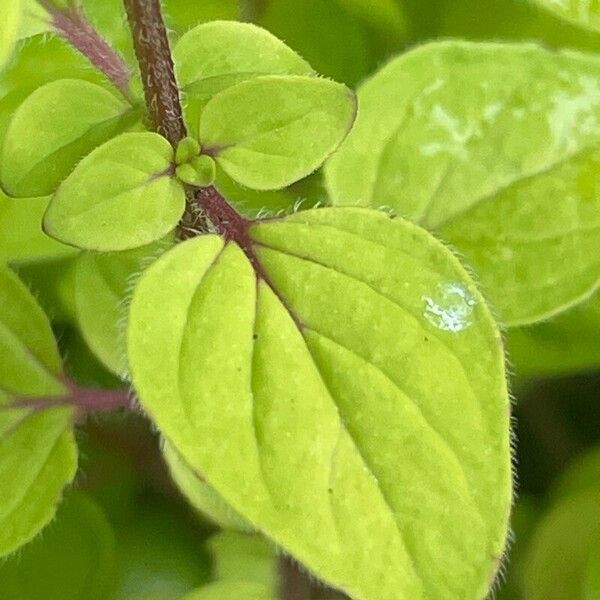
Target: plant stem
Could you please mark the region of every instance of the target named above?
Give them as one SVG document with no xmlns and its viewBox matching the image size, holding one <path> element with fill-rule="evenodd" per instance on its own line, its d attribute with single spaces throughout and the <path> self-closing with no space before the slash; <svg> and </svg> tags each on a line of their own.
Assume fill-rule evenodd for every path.
<svg viewBox="0 0 600 600">
<path fill-rule="evenodd" d="M 142 78 L 147 108 L 154 129 L 165 137 L 175 147 L 187 134 L 166 28 L 161 11 L 159 0 L 124 0 Z M 202 222 L 203 212 L 219 233 L 227 239 L 236 241 L 248 254 L 250 247 L 248 228 L 252 222 L 238 213 L 214 187 L 204 188 L 187 188 L 187 207 L 179 228 L 180 238 L 186 239 L 206 230 Z"/>
<path fill-rule="evenodd" d="M 81 8 L 74 6 L 66 9 L 62 9 L 56 6 L 49 0 L 38 0 L 39 4 L 47 10 L 52 19 L 52 24 L 58 34 L 85 56 L 116 86 L 127 99 L 131 100 L 130 86 L 131 72 L 129 67 L 118 53 L 112 49 L 102 36 L 96 31 L 86 18 Z"/>
<path fill-rule="evenodd" d="M 162 135 L 175 147 L 187 134 L 183 116 L 166 27 L 163 19 L 159 0 L 123 0 L 132 33 L 134 47 L 141 73 L 147 109 L 153 128 Z"/>
<path fill-rule="evenodd" d="M 93 412 L 110 412 L 120 409 L 131 409 L 132 401 L 129 393 L 125 390 L 113 390 L 81 387 L 69 380 L 64 380 L 68 391 L 64 396 L 56 396 L 25 398 L 19 398 L 0 407 L 2 409 L 30 408 L 34 411 L 39 411 L 61 406 L 73 406 L 81 417 Z"/>
<path fill-rule="evenodd" d="M 240 20 L 246 22 L 256 22 L 262 15 L 266 7 L 266 0 L 240 0 L 240 8 L 239 12 Z"/>
<path fill-rule="evenodd" d="M 281 600 L 311 600 L 311 586 L 309 578 L 301 572 L 295 563 L 289 557 L 283 556 L 280 559 L 279 566 L 281 583 L 280 596 Z"/>
</svg>

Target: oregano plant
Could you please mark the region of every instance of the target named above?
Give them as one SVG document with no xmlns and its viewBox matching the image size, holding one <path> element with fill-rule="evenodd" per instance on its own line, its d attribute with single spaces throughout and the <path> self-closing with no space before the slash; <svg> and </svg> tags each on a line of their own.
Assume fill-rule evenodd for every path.
<svg viewBox="0 0 600 600">
<path fill-rule="evenodd" d="M 212 19 L 214 3 L 200 1 L 186 13 L 175 1 L 4 0 L 0 26 L 0 484 L 0 578 L 16 599 L 41 593 L 34 562 L 51 557 L 78 531 L 102 541 L 96 562 L 82 543 L 76 568 L 90 577 L 57 584 L 66 598 L 114 598 L 115 539 L 95 502 L 78 490 L 59 508 L 64 490 L 80 486 L 76 431 L 93 416 L 120 411 L 145 419 L 155 431 L 165 472 L 192 509 L 222 530 L 211 541 L 214 577 L 203 585 L 126 597 L 202 600 L 311 600 L 311 580 L 354 600 L 481 600 L 491 593 L 506 555 L 512 502 L 511 411 L 502 327 L 523 357 L 539 342 L 551 358 L 561 353 L 543 344 L 544 327 L 574 333 L 599 320 L 594 295 L 600 281 L 600 152 L 600 61 L 580 52 L 550 52 L 539 45 L 437 41 L 396 56 L 355 90 L 317 72 L 302 55 L 264 28 L 248 22 Z M 406 17 L 395 2 L 346 0 L 337 7 L 385 39 L 402 35 Z M 70 364 L 64 333 L 74 328 L 105 375 L 105 385 L 90 385 Z M 50 295 L 29 288 L 32 266 L 59 263 L 60 275 Z M 598 346 L 576 334 L 579 351 L 571 365 L 598 365 Z M 274 20 L 275 9 L 242 2 L 242 21 Z M 577 311 L 540 323 L 579 304 Z M 585 26 L 595 27 L 591 8 Z M 540 368 L 555 369 L 549 357 Z"/>
</svg>

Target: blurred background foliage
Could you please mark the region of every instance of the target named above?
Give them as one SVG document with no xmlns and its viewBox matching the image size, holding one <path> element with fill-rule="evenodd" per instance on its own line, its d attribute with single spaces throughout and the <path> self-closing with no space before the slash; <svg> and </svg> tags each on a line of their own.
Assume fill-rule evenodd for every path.
<svg viewBox="0 0 600 600">
<path fill-rule="evenodd" d="M 277 588 L 278 562 L 275 550 L 260 536 L 222 531 L 194 512 L 173 486 L 160 452 L 158 436 L 140 416 L 116 414 L 91 418 L 78 429 L 82 450 L 81 471 L 75 487 L 60 510 L 58 519 L 34 542 L 0 566 L 0 597 L 4 600 L 105 600 L 176 600 L 210 582 L 252 582 L 273 591 Z M 505 338 L 513 379 L 516 448 L 515 469 L 518 491 L 513 517 L 514 539 L 495 590 L 500 600 L 600 600 L 600 300 L 599 296 L 547 323 L 511 331 Z M 321 73 L 355 86 L 393 55 L 428 40 L 455 37 L 477 40 L 533 40 L 552 48 L 573 48 L 600 53 L 600 35 L 568 24 L 526 0 L 249 0 L 241 5 L 235 0 L 165 0 L 166 15 L 174 38 L 200 21 L 216 19 L 244 19 L 266 27 L 302 54 Z M 89 348 L 76 290 L 78 259 L 72 252 L 57 252 L 54 259 L 32 260 L 31 244 L 15 267 L 48 310 L 58 334 L 69 373 L 81 384 L 117 387 L 124 385 L 102 365 L 102 350 Z M 249 193 L 227 180 L 218 184 L 248 214 L 290 209 L 298 200 L 311 205 L 328 201 L 318 175 L 280 193 Z M 132 55 L 120 0 L 84 0 L 87 13 L 98 28 L 126 55 Z M 119 311 L 130 275 L 105 265 L 101 270 L 108 289 L 96 310 Z M 48 70 L 27 64 L 25 47 L 23 63 L 34 87 L 74 60 L 57 41 L 50 41 Z M 20 99 L 12 98 L 10 72 L 1 83 L 0 116 Z M 19 218 L 8 199 L 0 197 L 0 224 Z M 12 256 L 19 256 L 19 247 L 30 243 L 24 223 L 22 238 L 10 240 Z M 24 35 L 44 31 L 39 21 L 33 18 Z M 335 598 L 331 591 L 314 590 L 314 598 Z M 38 254 L 53 255 L 45 246 Z"/>
</svg>

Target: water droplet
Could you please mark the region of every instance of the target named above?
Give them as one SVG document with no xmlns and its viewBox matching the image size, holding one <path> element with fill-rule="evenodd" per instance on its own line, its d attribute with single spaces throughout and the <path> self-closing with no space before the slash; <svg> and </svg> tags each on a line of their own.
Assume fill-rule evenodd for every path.
<svg viewBox="0 0 600 600">
<path fill-rule="evenodd" d="M 471 319 L 476 300 L 464 285 L 459 282 L 450 282 L 452 283 L 440 284 L 435 294 L 431 296 L 422 296 L 425 303 L 424 317 L 434 326 L 442 330 L 457 333 L 469 327 L 472 323 Z"/>
</svg>

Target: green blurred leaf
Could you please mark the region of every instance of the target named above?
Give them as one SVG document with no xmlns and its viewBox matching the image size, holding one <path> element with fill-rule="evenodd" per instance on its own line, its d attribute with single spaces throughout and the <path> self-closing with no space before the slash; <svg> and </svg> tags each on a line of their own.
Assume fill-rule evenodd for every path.
<svg viewBox="0 0 600 600">
<path fill-rule="evenodd" d="M 170 245 L 170 241 L 161 242 L 133 250 L 106 254 L 82 253 L 77 261 L 75 273 L 75 285 L 74 289 L 77 323 L 88 346 L 104 365 L 113 373 L 123 378 L 127 372 L 127 366 L 124 335 L 127 313 L 127 298 L 133 287 L 134 279 Z"/>
<path fill-rule="evenodd" d="M 3 2 L 3 10 L 2 19 L 0 19 L 0 68 L 4 67 L 11 55 L 18 38 L 21 18 L 22 0 L 11 0 Z"/>
<path fill-rule="evenodd" d="M 522 581 L 523 597 L 527 600 L 571 600 L 584 598 L 584 589 L 587 565 L 592 547 L 600 537 L 600 489 L 595 489 L 570 496 L 550 510 L 538 525 L 523 565 L 523 577 Z"/>
<path fill-rule="evenodd" d="M 203 0 L 201 3 L 196 0 L 163 0 L 163 9 L 167 23 L 170 29 L 175 31 L 176 34 L 183 34 L 201 23 L 212 21 L 227 19 L 237 19 L 240 12 L 240 0 Z"/>
<path fill-rule="evenodd" d="M 158 134 L 142 132 L 122 134 L 99 147 L 81 161 L 52 198 L 44 219 L 44 229 L 49 235 L 65 243 L 89 250 L 106 251 L 117 251 L 131 249 L 148 244 L 165 236 L 176 227 L 185 207 L 185 195 L 183 187 L 171 174 L 174 152 L 168 141 Z"/>
<path fill-rule="evenodd" d="M 72 411 L 66 408 L 58 408 L 37 412 L 30 408 L 12 408 L 13 400 L 23 397 L 49 397 L 65 394 L 65 388 L 60 380 L 61 362 L 49 322 L 36 301 L 19 278 L 6 267 L 0 265 L 0 384 L 0 557 L 9 554 L 33 538 L 53 517 L 64 486 L 74 478 L 77 462 L 77 455 L 71 427 Z"/>
<path fill-rule="evenodd" d="M 110 526 L 101 510 L 91 499 L 80 493 L 71 493 L 59 511 L 56 520 L 45 530 L 43 535 L 26 547 L 21 553 L 0 565 L 0 596 L 5 600 L 106 600 L 111 597 L 115 587 L 117 570 L 114 536 Z"/>
<path fill-rule="evenodd" d="M 217 93 L 242 81 L 261 75 L 314 75 L 311 66 L 281 41 L 267 31 L 251 24 L 222 21 L 216 21 L 197 26 L 182 37 L 175 46 L 173 52 L 179 82 L 185 94 L 186 114 L 189 123 L 197 124 L 201 108 Z"/>
<path fill-rule="evenodd" d="M 317 169 L 330 154 L 337 148 L 352 126 L 356 113 L 355 97 L 345 86 L 323 79 L 295 76 L 263 76 L 240 83 L 217 94 L 206 106 L 200 118 L 199 139 L 204 151 L 212 155 L 227 174 L 242 185 L 259 190 L 283 188 L 305 177 Z"/>
<path fill-rule="evenodd" d="M 234 511 L 213 488 L 208 485 L 201 476 L 188 465 L 170 443 L 165 442 L 163 453 L 171 475 L 174 481 L 191 505 L 203 515 L 214 523 L 224 528 L 245 531 L 252 531 L 254 527 Z"/>
<path fill-rule="evenodd" d="M 348 13 L 338 0 L 271 0 L 260 5 L 254 16 L 257 23 L 270 31 L 285 42 L 307 60 L 318 73 L 350 85 L 355 85 L 375 67 L 380 56 L 374 55 L 372 47 L 377 37 L 361 22 Z"/>
<path fill-rule="evenodd" d="M 575 459 L 573 463 L 559 475 L 558 480 L 553 484 L 552 497 L 555 501 L 559 500 L 594 489 L 600 490 L 600 445 Z"/>
<path fill-rule="evenodd" d="M 577 372 L 593 371 L 600 369 L 600 295 L 596 294 L 591 301 L 580 305 L 546 322 L 527 327 L 511 329 L 508 333 L 508 353 L 515 374 L 519 376 L 562 375 Z"/>
<path fill-rule="evenodd" d="M 391 62 L 361 88 L 359 95 L 361 110 L 354 129 L 327 167 L 327 183 L 335 204 L 386 205 L 426 227 L 455 246 L 475 269 L 483 288 L 499 312 L 501 320 L 511 326 L 537 321 L 559 312 L 589 297 L 600 282 L 600 263 L 594 259 L 600 239 L 600 180 L 598 176 L 600 128 L 600 58 L 569 52 L 553 53 L 531 45 L 476 44 L 459 42 L 442 42 L 424 46 Z"/>
<path fill-rule="evenodd" d="M 600 32 L 600 0 L 532 0 L 540 6 L 554 13 L 560 17 L 576 24 L 584 28 Z"/>
<path fill-rule="evenodd" d="M 0 262 L 7 262 L 24 263 L 73 255 L 76 251 L 72 248 L 56 241 L 46 235 L 42 230 L 42 219 L 48 205 L 49 197 L 22 199 L 14 199 L 7 197 L 0 189 L 0 229 L 2 233 L 0 237 Z"/>
<path fill-rule="evenodd" d="M 181 596 L 206 583 L 209 578 L 209 558 L 199 531 L 182 515 L 179 505 L 169 503 L 162 501 L 150 500 L 138 506 L 133 518 L 119 527 L 117 532 L 118 550 L 118 561 L 122 575 L 120 584 L 115 600 L 180 600 Z"/>
<path fill-rule="evenodd" d="M 584 578 L 584 584 L 583 588 L 584 592 L 583 600 L 600 600 L 600 536 L 593 545 L 588 561 Z"/>
<path fill-rule="evenodd" d="M 274 592 L 278 586 L 278 556 L 274 546 L 260 535 L 251 535 L 230 531 L 223 531 L 211 537 L 207 542 L 213 557 L 213 575 L 217 581 L 234 581 L 259 583 Z"/>
<path fill-rule="evenodd" d="M 259 583 L 247 582 L 216 582 L 195 591 L 185 596 L 182 600 L 277 600 L 277 596 L 265 586 Z"/>
<path fill-rule="evenodd" d="M 82 80 L 62 79 L 47 84 L 33 92 L 20 106 L 13 115 L 4 140 L 1 175 L 2 185 L 9 194 L 22 197 L 47 195 L 53 193 L 78 162 L 94 148 L 123 130 L 137 118 L 131 107 L 100 86 Z"/>
<path fill-rule="evenodd" d="M 134 384 L 143 405 L 167 439 L 183 457 L 235 509 L 324 580 L 343 587 L 356 598 L 381 600 L 449 594 L 463 598 L 484 596 L 504 547 L 511 492 L 507 397 L 499 332 L 473 283 L 453 255 L 419 227 L 374 211 L 359 209 L 321 209 L 255 225 L 250 231 L 253 251 L 269 283 L 257 278 L 242 249 L 215 236 L 201 236 L 174 247 L 145 272 L 134 291 L 128 333 L 128 356 Z"/>
</svg>

